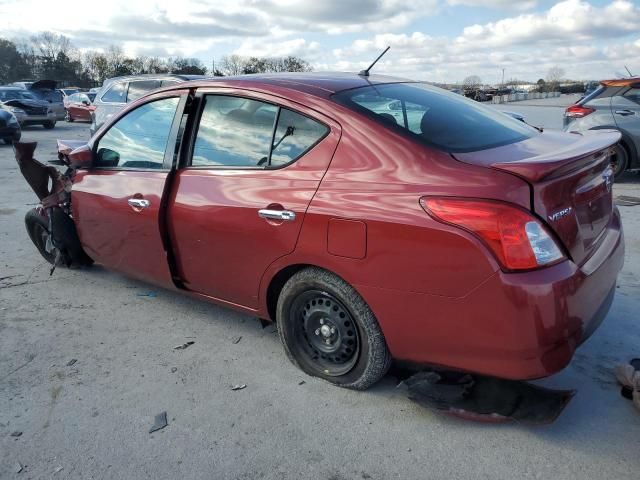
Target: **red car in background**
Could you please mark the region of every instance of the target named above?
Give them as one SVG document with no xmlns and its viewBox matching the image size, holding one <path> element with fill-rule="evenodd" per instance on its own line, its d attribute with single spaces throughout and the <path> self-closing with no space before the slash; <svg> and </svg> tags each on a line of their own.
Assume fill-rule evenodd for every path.
<svg viewBox="0 0 640 480">
<path fill-rule="evenodd" d="M 578 346 L 595 330 L 610 308 L 625 249 L 619 212 L 612 202 L 610 155 L 621 134 L 605 130 L 580 134 L 540 131 L 474 101 L 425 84 L 381 76 L 304 73 L 211 79 L 170 86 L 136 100 L 103 126 L 87 144 L 63 143 L 60 156 L 72 167 L 57 195 L 27 214 L 27 228 L 38 249 L 51 263 L 98 263 L 131 276 L 276 322 L 287 354 L 303 371 L 342 386 L 363 390 L 382 378 L 393 359 L 514 379 L 530 379 L 551 375 L 567 365 Z M 24 161 L 30 152 L 17 147 Z"/>
<path fill-rule="evenodd" d="M 80 92 L 64 97 L 65 115 L 65 119 L 67 122 L 80 121 L 91 121 L 91 112 L 95 110 L 95 107 L 92 103 L 96 93 L 91 93 Z"/>
</svg>

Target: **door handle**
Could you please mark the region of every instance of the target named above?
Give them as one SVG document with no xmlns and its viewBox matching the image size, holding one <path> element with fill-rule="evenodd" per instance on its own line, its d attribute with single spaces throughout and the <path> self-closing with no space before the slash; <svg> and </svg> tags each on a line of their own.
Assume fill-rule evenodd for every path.
<svg viewBox="0 0 640 480">
<path fill-rule="evenodd" d="M 142 209 L 146 208 L 150 206 L 150 201 L 145 199 L 134 198 L 130 198 L 129 200 L 128 198 L 128 204 L 132 207 Z"/>
<path fill-rule="evenodd" d="M 262 218 L 269 219 L 287 221 L 294 221 L 296 217 L 295 212 L 286 210 L 262 209 L 258 211 L 258 215 Z"/>
<path fill-rule="evenodd" d="M 631 110 L 626 109 L 624 110 L 616 110 L 615 113 L 619 115 L 625 116 L 634 115 L 635 113 L 635 112 Z"/>
</svg>

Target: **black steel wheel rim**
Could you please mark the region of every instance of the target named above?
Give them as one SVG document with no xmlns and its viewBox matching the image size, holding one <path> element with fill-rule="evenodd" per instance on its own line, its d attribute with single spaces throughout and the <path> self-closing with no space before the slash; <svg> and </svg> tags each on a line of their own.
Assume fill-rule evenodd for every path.
<svg viewBox="0 0 640 480">
<path fill-rule="evenodd" d="M 333 376 L 341 376 L 351 371 L 358 361 L 360 350 L 360 336 L 357 325 L 348 309 L 339 300 L 329 293 L 318 290 L 309 290 L 298 295 L 291 305 L 290 314 L 293 321 L 293 336 L 299 360 L 306 364 L 309 368 L 324 375 Z"/>
</svg>

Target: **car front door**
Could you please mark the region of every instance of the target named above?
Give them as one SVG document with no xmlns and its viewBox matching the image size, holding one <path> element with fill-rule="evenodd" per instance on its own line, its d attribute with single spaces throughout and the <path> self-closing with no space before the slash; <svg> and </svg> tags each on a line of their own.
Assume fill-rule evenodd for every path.
<svg viewBox="0 0 640 480">
<path fill-rule="evenodd" d="M 215 298 L 250 308 L 257 308 L 259 286 L 262 275 L 271 263 L 294 250 L 307 208 L 331 160 L 340 136 L 340 127 L 336 122 L 320 113 L 296 104 L 257 93 L 249 96 L 246 91 L 230 92 L 224 94 L 214 91 L 198 94 L 200 113 L 198 126 L 193 133 L 186 165 L 178 171 L 168 212 L 168 226 L 178 274 L 188 289 Z"/>
<path fill-rule="evenodd" d="M 72 195 L 73 215 L 83 247 L 95 261 L 132 276 L 164 286 L 173 286 L 160 224 L 163 214 L 162 200 L 166 182 L 174 160 L 176 140 L 182 111 L 186 97 L 186 91 L 159 94 L 122 116 L 111 125 L 100 138 L 94 141 L 92 167 L 78 172 L 74 181 Z"/>
</svg>

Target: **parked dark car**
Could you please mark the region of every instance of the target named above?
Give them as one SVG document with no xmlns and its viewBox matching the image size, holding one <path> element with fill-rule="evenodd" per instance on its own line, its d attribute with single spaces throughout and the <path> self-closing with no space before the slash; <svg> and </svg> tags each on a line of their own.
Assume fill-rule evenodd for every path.
<svg viewBox="0 0 640 480">
<path fill-rule="evenodd" d="M 19 141 L 21 137 L 21 127 L 15 116 L 10 111 L 0 107 L 0 140 L 1 140 L 8 144 L 10 143 Z"/>
<path fill-rule="evenodd" d="M 50 103 L 44 100 L 37 98 L 33 92 L 17 87 L 0 87 L 0 102 L 14 114 L 21 126 L 39 124 L 48 129 L 54 128 L 56 123 L 56 116 L 51 107 Z"/>
<path fill-rule="evenodd" d="M 530 379 L 548 376 L 567 366 L 578 346 L 594 332 L 609 310 L 624 257 L 624 241 L 619 213 L 612 200 L 610 154 L 621 135 L 615 130 L 574 134 L 555 131 L 541 132 L 494 109 L 430 85 L 377 75 L 309 73 L 221 78 L 172 85 L 138 99 L 111 118 L 88 142 L 61 142 L 60 155 L 71 167 L 71 175 L 57 178 L 64 185 L 26 216 L 29 233 L 45 259 L 54 263 L 99 264 L 152 283 L 274 321 L 289 358 L 304 371 L 344 387 L 364 389 L 384 376 L 393 358 L 415 364 L 427 364 L 511 379 Z M 25 144 L 18 159 L 23 166 L 36 146 Z"/>
<path fill-rule="evenodd" d="M 617 179 L 627 170 L 640 170 L 640 77 L 622 79 L 601 81 L 599 86 L 592 93 L 566 109 L 564 116 L 564 130 L 584 133 L 589 130 L 616 129 L 623 135 L 620 142 L 615 148 L 615 154 L 612 158 L 615 175 Z"/>
<path fill-rule="evenodd" d="M 41 81 L 29 82 L 15 82 L 11 85 L 23 88 L 34 94 L 37 98 L 48 102 L 51 110 L 55 114 L 56 120 L 61 120 L 65 118 L 65 110 L 63 100 L 63 94 L 56 88 L 57 82 L 53 80 L 39 80 Z"/>
<path fill-rule="evenodd" d="M 65 119 L 67 122 L 80 121 L 91 121 L 91 113 L 96 109 L 92 102 L 95 98 L 95 93 L 75 93 L 65 98 L 65 106 L 66 112 Z"/>
</svg>

